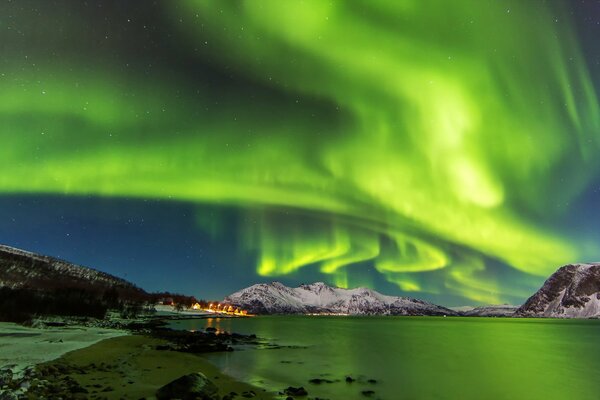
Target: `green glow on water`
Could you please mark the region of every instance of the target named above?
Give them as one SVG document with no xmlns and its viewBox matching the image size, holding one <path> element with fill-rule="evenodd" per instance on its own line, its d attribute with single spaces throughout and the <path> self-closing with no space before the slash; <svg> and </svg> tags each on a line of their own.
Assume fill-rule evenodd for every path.
<svg viewBox="0 0 600 400">
<path fill-rule="evenodd" d="M 203 327 L 207 324 L 229 331 L 253 333 L 282 345 L 307 346 L 299 348 L 284 348 L 276 350 L 246 350 L 224 355 L 215 354 L 208 356 L 210 360 L 233 376 L 279 391 L 289 385 L 306 387 L 310 395 L 334 399 L 362 399 L 361 390 L 374 390 L 381 399 L 565 399 L 582 400 L 596 398 L 600 390 L 600 383 L 596 378 L 600 372 L 600 347 L 596 339 L 600 322 L 595 320 L 570 320 L 486 318 L 390 317 L 374 318 L 314 317 L 258 317 L 250 319 L 223 319 L 219 321 L 188 321 L 175 324 L 186 329 Z M 311 385 L 307 380 L 318 377 L 343 381 L 331 384 Z M 359 381 L 348 385 L 342 380 L 349 374 Z M 374 385 L 366 383 L 369 378 L 379 382 Z"/>
</svg>

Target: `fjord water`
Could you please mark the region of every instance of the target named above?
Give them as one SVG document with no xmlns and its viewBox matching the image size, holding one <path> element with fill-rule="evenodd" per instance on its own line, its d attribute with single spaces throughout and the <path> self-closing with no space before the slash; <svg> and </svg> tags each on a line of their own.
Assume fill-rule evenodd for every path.
<svg viewBox="0 0 600 400">
<path fill-rule="evenodd" d="M 312 397 L 335 399 L 366 399 L 361 391 L 374 390 L 371 398 L 386 399 L 600 399 L 600 320 L 514 319 L 504 318 L 378 317 L 322 317 L 266 316 L 250 318 L 176 321 L 173 328 L 198 330 L 211 326 L 224 331 L 254 334 L 285 347 L 277 349 L 244 349 L 230 353 L 209 354 L 205 356 L 229 375 L 272 391 L 279 391 L 288 386 L 304 386 Z M 316 385 L 308 382 L 312 377 L 341 381 Z M 359 380 L 353 383 L 346 383 L 344 378 L 349 375 Z M 377 384 L 368 383 L 367 379 L 377 379 Z"/>
</svg>

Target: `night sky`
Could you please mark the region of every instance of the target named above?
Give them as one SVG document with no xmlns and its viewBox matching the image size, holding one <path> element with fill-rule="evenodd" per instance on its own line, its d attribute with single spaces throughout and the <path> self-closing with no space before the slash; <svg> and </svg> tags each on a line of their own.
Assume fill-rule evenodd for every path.
<svg viewBox="0 0 600 400">
<path fill-rule="evenodd" d="M 0 243 L 63 258 L 129 279 L 147 290 L 171 290 L 214 300 L 253 283 L 277 280 L 290 285 L 320 280 L 343 287 L 368 286 L 384 293 L 416 297 L 447 305 L 505 303 L 520 304 L 561 264 L 600 260 L 600 31 L 600 1 L 384 0 L 371 1 L 277 0 L 237 1 L 103 1 L 5 0 L 0 5 Z"/>
</svg>

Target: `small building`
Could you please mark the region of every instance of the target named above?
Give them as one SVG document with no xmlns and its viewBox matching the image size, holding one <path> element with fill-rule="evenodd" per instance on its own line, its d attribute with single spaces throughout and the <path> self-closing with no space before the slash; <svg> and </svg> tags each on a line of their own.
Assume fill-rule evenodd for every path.
<svg viewBox="0 0 600 400">
<path fill-rule="evenodd" d="M 169 297 L 165 298 L 162 298 L 159 302 L 159 304 L 166 305 L 174 306 L 174 302 L 173 298 Z"/>
</svg>

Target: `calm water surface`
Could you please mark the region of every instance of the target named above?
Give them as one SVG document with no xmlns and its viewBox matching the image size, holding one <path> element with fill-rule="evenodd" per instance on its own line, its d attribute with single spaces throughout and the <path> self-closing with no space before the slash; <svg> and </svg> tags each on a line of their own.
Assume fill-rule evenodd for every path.
<svg viewBox="0 0 600 400">
<path fill-rule="evenodd" d="M 600 320 L 507 319 L 503 318 L 373 317 L 289 317 L 280 316 L 237 319 L 218 319 L 178 321 L 172 326 L 179 329 L 201 329 L 210 326 L 223 330 L 256 335 L 290 348 L 272 349 L 248 349 L 222 354 L 211 354 L 206 357 L 229 375 L 273 391 L 278 391 L 288 386 L 305 386 L 311 398 L 317 396 L 332 399 L 366 399 L 362 390 L 374 390 L 373 399 L 591 399 L 600 399 Z M 313 378 L 340 379 L 337 383 L 316 385 L 307 382 Z M 357 378 L 357 382 L 349 384 L 343 380 L 348 375 Z M 367 379 L 377 379 L 377 384 L 368 384 Z"/>
</svg>

